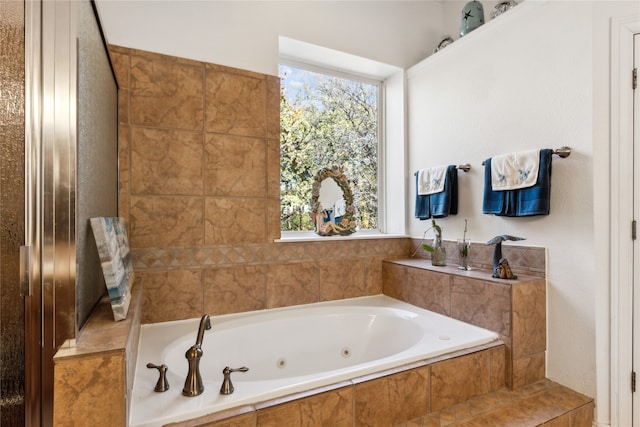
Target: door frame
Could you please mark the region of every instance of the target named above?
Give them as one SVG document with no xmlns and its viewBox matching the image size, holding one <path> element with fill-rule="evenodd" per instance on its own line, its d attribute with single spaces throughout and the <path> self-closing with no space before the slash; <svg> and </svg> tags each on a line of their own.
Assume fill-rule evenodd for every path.
<svg viewBox="0 0 640 427">
<path fill-rule="evenodd" d="M 632 425 L 633 396 L 631 389 L 631 374 L 633 367 L 633 242 L 631 238 L 631 223 L 633 219 L 633 183 L 633 149 L 628 142 L 633 140 L 633 93 L 631 89 L 633 62 L 633 35 L 640 32 L 640 17 L 635 15 L 624 18 L 613 18 L 611 25 L 611 153 L 611 204 L 609 273 L 611 305 L 611 363 L 610 392 L 611 426 Z"/>
</svg>

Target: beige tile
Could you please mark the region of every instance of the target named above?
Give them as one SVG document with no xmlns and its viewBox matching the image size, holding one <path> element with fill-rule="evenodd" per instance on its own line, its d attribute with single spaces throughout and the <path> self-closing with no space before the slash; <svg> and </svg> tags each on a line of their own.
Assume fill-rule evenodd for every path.
<svg viewBox="0 0 640 427">
<path fill-rule="evenodd" d="M 205 130 L 209 132 L 225 133 L 235 135 L 265 137 L 266 115 L 266 82 L 264 78 L 257 78 L 228 72 L 224 72 L 207 65 L 206 74 L 206 99 Z"/>
<path fill-rule="evenodd" d="M 269 427 L 292 426 L 300 426 L 304 425 L 301 405 L 298 401 L 294 401 L 257 411 L 256 427 Z"/>
<path fill-rule="evenodd" d="M 276 240 L 281 238 L 280 204 L 280 199 L 278 198 L 276 199 L 267 199 L 266 204 L 267 208 L 266 217 L 266 242 L 273 242 Z"/>
<path fill-rule="evenodd" d="M 317 263 L 313 262 L 306 262 L 279 264 L 270 264 L 267 268 L 267 308 L 281 307 L 302 304 L 314 303 L 319 301 L 319 271 Z"/>
<path fill-rule="evenodd" d="M 326 259 L 318 261 L 320 276 L 320 300 L 325 301 L 356 297 L 368 294 L 365 285 L 365 263 L 360 259 Z M 332 253 L 329 249 L 328 254 Z"/>
<path fill-rule="evenodd" d="M 388 262 L 382 262 L 382 292 L 386 295 L 404 301 L 408 300 L 408 295 L 406 283 L 407 281 L 407 274 L 408 268 L 400 265 Z"/>
<path fill-rule="evenodd" d="M 519 420 L 527 420 L 529 425 L 536 426 L 561 416 L 574 408 L 580 400 L 576 399 L 577 393 L 571 391 L 565 388 L 556 386 L 530 396 L 524 399 L 520 399 L 516 402 L 508 406 L 506 410 Z"/>
<path fill-rule="evenodd" d="M 278 139 L 269 139 L 267 142 L 267 197 L 271 198 L 280 199 L 280 148 Z"/>
<path fill-rule="evenodd" d="M 486 282 L 479 280 L 462 277 L 454 277 L 451 292 L 451 317 L 485 328 L 504 335 L 511 336 L 511 298 L 509 285 L 503 285 L 493 282 Z"/>
<path fill-rule="evenodd" d="M 111 60 L 118 84 L 119 89 L 128 89 L 130 86 L 129 72 L 130 70 L 130 58 L 128 54 L 124 52 L 112 49 L 110 49 L 110 54 Z"/>
<path fill-rule="evenodd" d="M 506 372 L 506 351 L 505 346 L 500 346 L 493 349 L 488 350 L 490 361 L 490 378 L 489 391 L 496 391 L 506 386 L 506 380 L 505 376 Z"/>
<path fill-rule="evenodd" d="M 123 218 L 128 225 L 130 222 L 130 196 L 128 192 L 124 192 L 120 191 L 118 197 L 119 197 L 118 204 L 118 216 Z M 129 237 L 131 235 L 130 230 L 128 233 Z"/>
<path fill-rule="evenodd" d="M 167 247 L 179 247 L 200 246 L 203 242 L 202 230 L 203 226 L 203 201 L 201 197 L 166 197 L 144 196 L 131 196 L 130 220 L 131 228 L 130 243 L 132 248 Z"/>
<path fill-rule="evenodd" d="M 118 140 L 118 162 L 119 192 L 130 193 L 130 128 L 128 125 L 120 124 L 118 128 L 119 137 Z"/>
<path fill-rule="evenodd" d="M 130 90 L 121 88 L 118 92 L 118 123 L 123 124 L 130 124 Z"/>
<path fill-rule="evenodd" d="M 516 273 L 536 275 L 544 278 L 546 258 L 546 248 L 521 246 L 512 245 L 508 245 L 503 247 L 503 256 L 508 259 L 512 268 Z"/>
<path fill-rule="evenodd" d="M 570 412 L 570 427 L 590 427 L 593 425 L 594 411 L 594 402 L 592 401 Z"/>
<path fill-rule="evenodd" d="M 266 105 L 266 137 L 275 140 L 279 140 L 280 136 L 280 78 L 275 76 L 270 76 L 266 75 L 266 98 L 267 96 Z"/>
<path fill-rule="evenodd" d="M 570 413 L 566 413 L 550 421 L 543 424 L 544 427 L 571 427 L 571 417 Z"/>
<path fill-rule="evenodd" d="M 239 265 L 214 268 L 204 271 L 204 311 L 211 315 L 216 315 L 264 309 L 266 305 L 266 267 L 262 265 Z"/>
<path fill-rule="evenodd" d="M 515 284 L 512 288 L 513 320 L 513 353 L 515 359 L 523 356 L 542 352 L 546 350 L 546 284 L 544 279 L 538 281 Z"/>
<path fill-rule="evenodd" d="M 451 311 L 451 276 L 449 275 L 416 268 L 408 268 L 406 278 L 407 294 L 408 302 L 423 308 L 445 315 L 449 316 Z"/>
<path fill-rule="evenodd" d="M 177 270 L 173 271 L 145 271 L 143 298 L 143 323 L 151 323 L 199 317 L 203 311 L 201 270 Z"/>
<path fill-rule="evenodd" d="M 55 384 L 53 393 L 54 403 L 53 413 L 54 425 L 61 425 L 73 427 L 90 425 L 98 427 L 114 427 L 126 425 L 125 405 L 124 398 L 125 388 L 124 353 L 113 354 L 107 353 L 77 358 L 71 358 L 66 361 L 56 363 L 54 367 Z"/>
<path fill-rule="evenodd" d="M 247 77 L 258 79 L 264 79 L 270 77 L 275 77 L 256 72 L 238 68 L 222 65 L 211 63 L 207 63 L 206 66 L 208 71 L 215 71 L 237 75 Z"/>
<path fill-rule="evenodd" d="M 133 194 L 180 195 L 203 195 L 203 136 L 201 132 L 164 129 L 153 129 L 134 126 L 131 130 L 131 190 Z"/>
<path fill-rule="evenodd" d="M 382 284 L 381 280 L 382 272 L 382 257 L 370 257 L 364 259 L 365 265 L 364 267 L 365 271 L 365 282 L 364 286 L 368 295 L 377 295 L 382 293 Z"/>
<path fill-rule="evenodd" d="M 196 63 L 183 63 L 176 61 L 168 60 L 164 57 L 147 55 L 143 56 L 133 55 L 131 59 L 131 72 L 130 119 L 132 124 L 165 128 L 203 130 L 204 98 L 203 66 Z"/>
<path fill-rule="evenodd" d="M 536 395 L 536 399 L 539 399 L 541 407 L 542 406 L 553 404 L 557 405 L 567 412 L 578 408 L 583 409 L 589 414 L 589 410 L 593 410 L 593 406 L 590 406 L 593 402 L 593 399 L 589 397 L 563 386 L 551 382 L 551 386 L 543 393 Z M 589 408 L 583 408 L 584 404 L 591 407 Z"/>
<path fill-rule="evenodd" d="M 431 411 L 437 411 L 459 403 L 476 396 L 484 394 L 489 392 L 489 352 L 483 351 L 441 362 L 435 363 L 431 368 Z"/>
<path fill-rule="evenodd" d="M 249 413 L 227 419 L 204 424 L 203 424 L 198 427 L 254 427 L 256 424 L 256 413 Z"/>
<path fill-rule="evenodd" d="M 132 56 L 136 56 L 147 60 L 164 61 L 181 65 L 187 65 L 195 67 L 202 67 L 205 63 L 191 59 L 168 55 L 147 51 L 143 50 L 133 49 L 128 49 L 129 54 Z"/>
<path fill-rule="evenodd" d="M 267 161 L 267 141 L 262 139 L 209 133 L 206 137 L 205 152 L 205 172 L 206 194 L 214 196 L 266 197 Z"/>
<path fill-rule="evenodd" d="M 517 359 L 513 359 L 512 366 L 513 371 L 512 376 L 513 374 L 512 384 L 513 388 L 517 388 L 542 380 L 545 376 L 545 352 L 523 357 Z"/>
<path fill-rule="evenodd" d="M 322 426 L 351 427 L 353 423 L 353 394 L 351 386 L 331 391 L 264 409 L 258 410 L 257 426 L 264 427 L 271 426 L 275 427 L 286 426 Z"/>
<path fill-rule="evenodd" d="M 205 225 L 204 234 L 206 246 L 218 245 L 264 243 L 266 239 L 266 218 L 267 212 L 265 199 L 249 198 L 205 198 Z"/>
<path fill-rule="evenodd" d="M 408 421 L 428 412 L 430 403 L 429 388 L 429 366 L 414 369 L 373 380 L 361 383 L 355 385 L 355 425 L 362 426 L 390 426 L 402 422 Z"/>
</svg>

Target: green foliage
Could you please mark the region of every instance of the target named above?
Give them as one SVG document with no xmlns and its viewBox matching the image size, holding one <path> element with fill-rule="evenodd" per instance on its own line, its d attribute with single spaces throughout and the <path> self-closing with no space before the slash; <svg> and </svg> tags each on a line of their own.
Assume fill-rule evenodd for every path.
<svg viewBox="0 0 640 427">
<path fill-rule="evenodd" d="M 441 239 L 442 235 L 442 230 L 440 226 L 436 223 L 434 218 L 431 218 L 432 224 L 430 228 L 425 231 L 425 235 L 429 230 L 433 229 L 435 233 L 435 236 L 437 240 Z M 424 250 L 430 252 L 434 252 L 435 248 L 427 244 L 422 243 L 421 246 Z"/>
<path fill-rule="evenodd" d="M 283 88 L 280 99 L 280 136 L 281 224 L 282 230 L 313 230 L 315 225 L 311 223 L 308 213 L 313 178 L 318 171 L 338 165 L 343 167 L 345 174 L 351 181 L 359 229 L 374 229 L 378 228 L 377 215 L 378 166 L 377 103 L 377 87 L 364 83 L 317 74 L 316 85 L 306 84 L 298 90 L 296 96 L 287 96 Z"/>
</svg>

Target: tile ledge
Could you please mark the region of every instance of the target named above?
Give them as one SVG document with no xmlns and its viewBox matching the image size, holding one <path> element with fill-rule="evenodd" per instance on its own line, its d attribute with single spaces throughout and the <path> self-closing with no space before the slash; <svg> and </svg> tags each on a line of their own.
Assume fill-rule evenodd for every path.
<svg viewBox="0 0 640 427">
<path fill-rule="evenodd" d="M 463 277 L 506 285 L 511 285 L 533 281 L 545 280 L 545 278 L 531 275 L 517 273 L 517 279 L 501 279 L 492 277 L 492 271 L 488 270 L 476 268 L 467 271 L 458 269 L 456 265 L 438 266 L 433 266 L 430 259 L 422 258 L 401 258 L 397 259 L 385 259 L 383 262 L 427 270 L 439 273 Z"/>
<path fill-rule="evenodd" d="M 132 287 L 131 294 L 131 301 L 127 318 L 121 321 L 114 321 L 110 301 L 107 294 L 102 298 L 94 309 L 86 323 L 79 333 L 76 339 L 67 343 L 58 350 L 54 356 L 54 362 L 65 358 L 76 357 L 84 357 L 94 354 L 99 354 L 113 352 L 126 352 L 130 336 L 139 332 L 139 319 L 142 309 L 142 281 L 138 280 Z"/>
</svg>

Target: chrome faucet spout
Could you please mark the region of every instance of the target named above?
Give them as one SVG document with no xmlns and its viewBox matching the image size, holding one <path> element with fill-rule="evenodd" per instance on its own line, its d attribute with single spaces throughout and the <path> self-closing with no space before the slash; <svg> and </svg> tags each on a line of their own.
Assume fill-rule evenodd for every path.
<svg viewBox="0 0 640 427">
<path fill-rule="evenodd" d="M 196 341 L 195 345 L 198 346 L 202 346 L 202 344 L 204 336 L 204 332 L 205 330 L 209 330 L 211 329 L 211 325 L 210 318 L 208 314 L 206 314 L 202 316 L 199 327 Z"/>
</svg>

